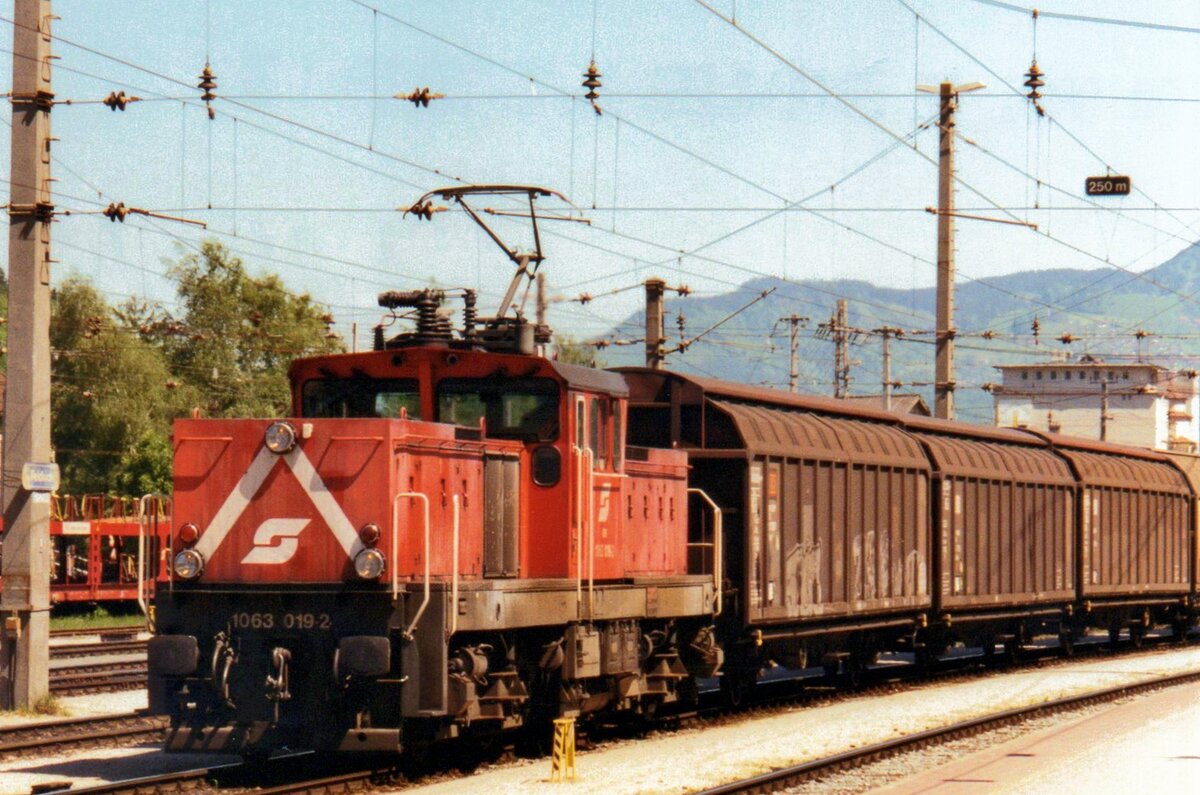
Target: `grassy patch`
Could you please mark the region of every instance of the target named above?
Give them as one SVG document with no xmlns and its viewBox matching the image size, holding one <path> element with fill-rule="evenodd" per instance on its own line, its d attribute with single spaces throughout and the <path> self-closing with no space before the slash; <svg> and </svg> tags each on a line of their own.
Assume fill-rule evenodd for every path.
<svg viewBox="0 0 1200 795">
<path fill-rule="evenodd" d="M 139 627 L 145 625 L 145 619 L 136 606 L 119 605 L 110 607 L 100 606 L 57 605 L 50 621 L 51 630 L 92 630 Z"/>
<path fill-rule="evenodd" d="M 47 694 L 30 707 L 13 711 L 0 712 L 0 714 L 13 714 L 29 718 L 66 716 L 70 714 L 54 695 Z"/>
</svg>

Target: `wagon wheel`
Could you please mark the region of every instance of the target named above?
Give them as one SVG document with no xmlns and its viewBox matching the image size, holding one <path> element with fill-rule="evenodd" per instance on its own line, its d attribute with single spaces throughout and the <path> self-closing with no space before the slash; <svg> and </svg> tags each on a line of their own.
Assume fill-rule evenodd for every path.
<svg viewBox="0 0 1200 795">
<path fill-rule="evenodd" d="M 1075 639 L 1073 633 L 1069 631 L 1059 633 L 1059 648 L 1061 656 L 1067 658 L 1074 657 L 1076 652 Z"/>
<path fill-rule="evenodd" d="M 1120 639 L 1121 627 L 1120 622 L 1112 622 L 1108 629 L 1108 645 L 1111 650 L 1115 650 L 1118 648 Z"/>
<path fill-rule="evenodd" d="M 1003 663 L 1006 666 L 1016 666 L 1020 661 L 1022 648 L 1022 644 L 1020 638 L 1013 638 L 1004 642 Z"/>
<path fill-rule="evenodd" d="M 983 638 L 981 642 L 981 647 L 984 665 L 990 667 L 997 664 L 997 656 L 995 651 L 996 641 L 994 636 L 989 635 Z"/>
<path fill-rule="evenodd" d="M 726 707 L 733 709 L 740 709 L 748 703 L 757 679 L 757 671 L 733 669 L 735 670 L 728 670 L 721 676 L 720 687 L 722 700 Z"/>
<path fill-rule="evenodd" d="M 1129 629 L 1130 642 L 1134 649 L 1142 649 L 1144 646 L 1147 629 L 1144 625 L 1138 623 L 1131 626 Z"/>
<path fill-rule="evenodd" d="M 1187 645 L 1189 642 L 1188 634 L 1191 627 L 1191 621 L 1185 616 L 1181 616 L 1176 618 L 1172 623 L 1173 636 L 1176 643 L 1182 645 Z"/>
</svg>

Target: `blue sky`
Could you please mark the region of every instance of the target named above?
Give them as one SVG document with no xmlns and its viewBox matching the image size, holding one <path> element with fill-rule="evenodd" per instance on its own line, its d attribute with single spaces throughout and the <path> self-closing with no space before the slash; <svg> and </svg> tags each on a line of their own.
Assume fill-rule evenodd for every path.
<svg viewBox="0 0 1200 795">
<path fill-rule="evenodd" d="M 1047 78 L 1044 120 L 1004 84 L 1021 87 L 1035 47 L 1030 15 L 971 0 L 872 0 L 861 2 L 750 2 L 730 2 L 714 2 L 715 13 L 690 0 L 564 2 L 156 2 L 57 0 L 55 92 L 60 99 L 96 100 L 119 88 L 147 99 L 116 114 L 97 104 L 59 105 L 53 115 L 59 208 L 90 211 L 111 200 L 206 221 L 212 230 L 135 218 L 118 225 L 94 215 L 65 216 L 54 229 L 60 277 L 86 275 L 115 302 L 130 294 L 169 301 L 164 261 L 210 234 L 229 245 L 256 270 L 270 270 L 331 306 L 343 334 L 355 320 L 368 341 L 378 291 L 427 283 L 481 287 L 490 306 L 508 281 L 512 267 L 462 214 L 441 214 L 431 224 L 402 218 L 394 209 L 451 180 L 540 184 L 567 193 L 594 223 L 553 225 L 545 244 L 552 293 L 604 292 L 655 274 L 704 292 L 728 291 L 759 273 L 801 278 L 860 278 L 895 287 L 928 286 L 934 281 L 935 221 L 920 209 L 936 202 L 936 129 L 917 130 L 915 148 L 897 143 L 936 114 L 937 98 L 913 94 L 914 83 L 982 81 L 988 89 L 961 98 L 959 160 L 959 207 L 1038 223 L 1040 231 L 965 220 L 958 225 L 958 265 L 965 278 L 1052 267 L 1151 268 L 1197 238 L 1200 99 L 1200 49 L 1196 34 L 1042 17 L 1037 24 L 1037 60 Z M 1200 6 L 1193 3 L 1046 2 L 1040 10 L 1200 28 Z M 601 333 L 637 306 L 637 293 L 588 304 L 559 304 L 551 321 L 578 338 Z M 1134 178 L 1135 195 L 1088 204 L 1081 196 L 1085 176 L 1105 171 L 1105 163 Z M 207 57 L 218 79 L 215 121 L 209 121 L 194 85 Z M 582 98 L 581 75 L 594 53 L 603 77 L 599 118 Z M 386 97 L 427 85 L 448 96 L 426 109 Z M 505 234 L 523 235 L 523 223 L 498 221 Z"/>
</svg>

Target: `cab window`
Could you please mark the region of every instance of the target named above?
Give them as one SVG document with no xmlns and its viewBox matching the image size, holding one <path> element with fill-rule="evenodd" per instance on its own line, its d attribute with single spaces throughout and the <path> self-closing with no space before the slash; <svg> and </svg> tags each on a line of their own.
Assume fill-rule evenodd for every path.
<svg viewBox="0 0 1200 795">
<path fill-rule="evenodd" d="M 595 452 L 595 469 L 602 469 L 606 468 L 608 450 L 608 426 L 607 417 L 609 410 L 609 401 L 604 398 L 593 398 L 591 402 L 591 449 Z"/>
<path fill-rule="evenodd" d="M 302 387 L 302 416 L 312 418 L 398 418 L 403 409 L 409 418 L 420 419 L 420 398 L 418 381 L 414 379 L 385 379 L 351 378 L 347 379 L 313 379 L 305 382 Z"/>
<path fill-rule="evenodd" d="M 438 421 L 459 425 L 477 426 L 481 418 L 485 420 L 488 435 L 499 438 L 513 438 L 531 441 L 553 441 L 559 437 L 559 384 L 551 379 L 540 378 L 485 380 L 477 379 L 447 379 L 440 382 L 437 388 Z"/>
</svg>

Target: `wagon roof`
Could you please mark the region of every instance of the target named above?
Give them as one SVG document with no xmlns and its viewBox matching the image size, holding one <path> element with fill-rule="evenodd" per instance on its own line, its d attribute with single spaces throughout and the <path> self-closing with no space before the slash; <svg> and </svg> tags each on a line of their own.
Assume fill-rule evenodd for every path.
<svg viewBox="0 0 1200 795">
<path fill-rule="evenodd" d="M 710 399 L 709 405 L 729 415 L 749 454 L 801 458 L 928 470 L 928 461 L 916 439 L 895 426 L 846 417 L 825 416 L 778 407 Z"/>
<path fill-rule="evenodd" d="M 1133 488 L 1190 495 L 1192 491 L 1183 473 L 1164 454 L 1146 449 L 1121 446 L 1061 435 L 1032 431 L 1024 432 L 1045 439 L 1074 464 L 1084 485 L 1127 489 Z"/>
</svg>

